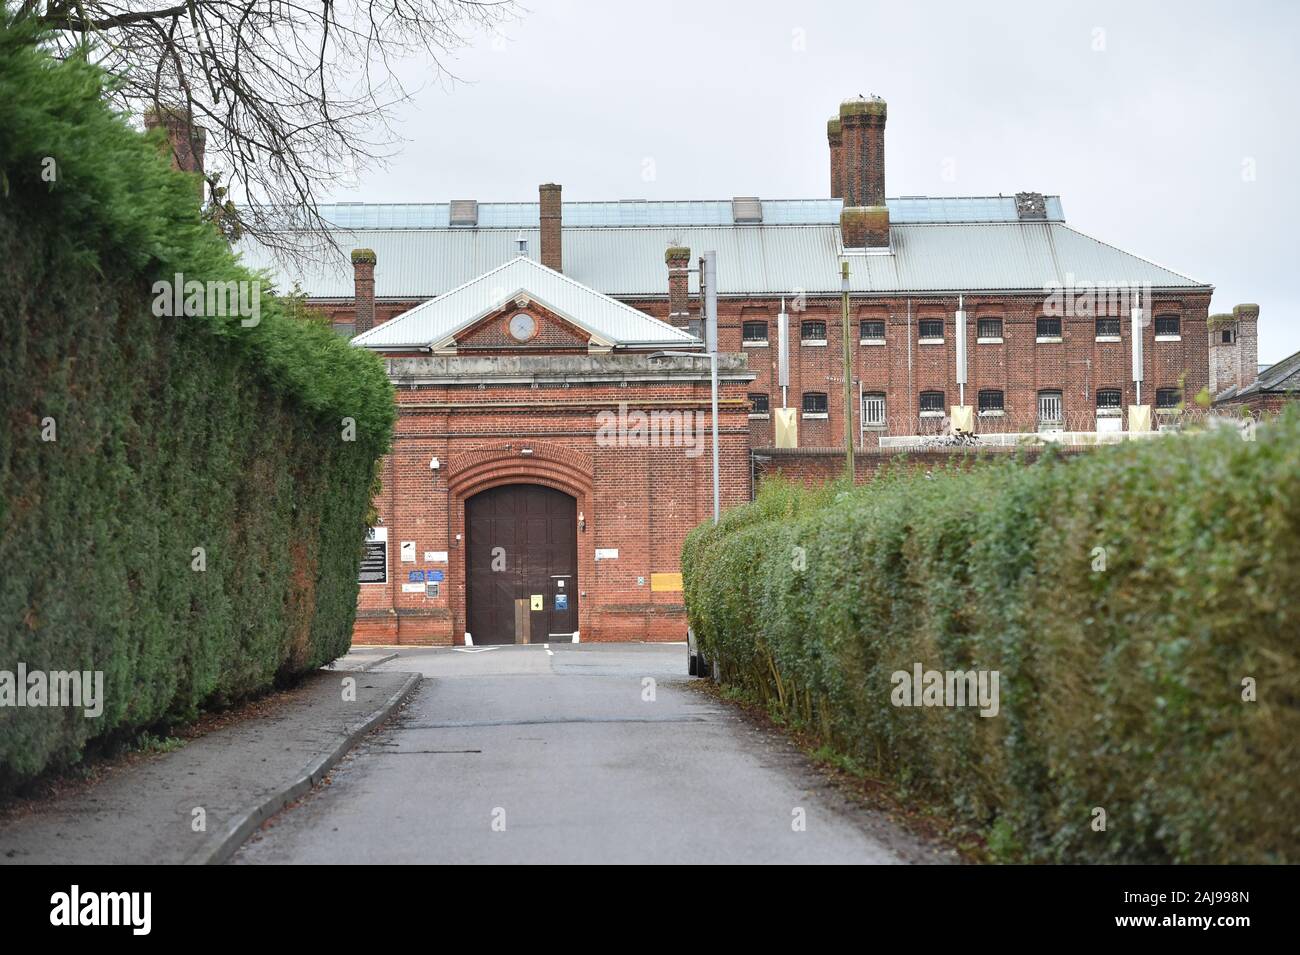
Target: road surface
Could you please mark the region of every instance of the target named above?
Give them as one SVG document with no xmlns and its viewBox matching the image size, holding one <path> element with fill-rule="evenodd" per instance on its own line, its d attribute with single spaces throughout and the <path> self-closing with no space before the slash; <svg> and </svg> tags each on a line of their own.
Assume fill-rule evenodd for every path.
<svg viewBox="0 0 1300 955">
<path fill-rule="evenodd" d="M 234 863 L 883 863 L 949 861 L 879 816 L 850 804 L 777 732 L 757 728 L 737 710 L 689 685 L 684 645 L 642 644 L 592 645 L 557 644 L 493 648 L 405 649 L 377 670 L 420 671 L 425 678 L 400 715 L 360 744 L 316 791 L 278 816 L 235 855 Z"/>
</svg>

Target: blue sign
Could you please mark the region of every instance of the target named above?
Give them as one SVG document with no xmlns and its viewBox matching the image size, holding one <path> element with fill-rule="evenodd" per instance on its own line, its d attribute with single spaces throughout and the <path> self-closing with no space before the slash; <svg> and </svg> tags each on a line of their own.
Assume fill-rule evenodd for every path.
<svg viewBox="0 0 1300 955">
<path fill-rule="evenodd" d="M 425 572 L 422 570 L 410 570 L 408 576 L 409 582 L 416 583 L 421 583 L 425 581 Z"/>
<path fill-rule="evenodd" d="M 567 610 L 567 594 L 557 594 L 555 598 L 555 610 Z"/>
<path fill-rule="evenodd" d="M 426 573 L 426 581 L 440 581 L 444 580 L 444 572 L 440 570 L 428 570 Z"/>
</svg>

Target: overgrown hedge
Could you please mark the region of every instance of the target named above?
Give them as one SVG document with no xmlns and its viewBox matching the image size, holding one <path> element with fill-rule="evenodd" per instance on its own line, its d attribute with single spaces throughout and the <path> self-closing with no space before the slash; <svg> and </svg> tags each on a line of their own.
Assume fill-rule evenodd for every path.
<svg viewBox="0 0 1300 955">
<path fill-rule="evenodd" d="M 969 472 L 896 473 L 854 490 L 832 487 L 812 493 L 768 483 L 756 501 L 690 533 L 682 554 L 688 615 L 706 653 L 719 663 L 723 681 L 766 701 L 780 716 L 809 727 L 853 767 L 948 808 L 959 827 L 985 834 L 994 859 L 1054 862 L 1300 862 L 1300 415 L 1291 414 L 1244 442 L 1236 433 L 1165 438 L 1072 456 L 1049 455 L 1034 463 L 991 463 Z M 924 669 L 1000 671 L 1000 713 L 986 719 L 970 708 L 892 706 L 892 673 Z M 1243 702 L 1243 678 L 1256 680 L 1258 700 Z M 1106 831 L 1092 829 L 1097 806 L 1106 811 Z"/>
<path fill-rule="evenodd" d="M 38 49 L 31 34 L 0 21 L 0 670 L 103 670 L 106 708 L 96 720 L 73 709 L 0 707 L 0 789 L 77 758 L 87 744 L 162 721 L 192 717 L 201 707 L 246 695 L 340 655 L 349 646 L 357 592 L 357 572 L 376 461 L 389 446 L 395 414 L 392 393 L 380 362 L 320 326 L 281 315 L 281 302 L 262 294 L 260 324 L 243 328 L 240 317 L 155 317 L 151 284 L 158 279 L 252 280 L 211 226 L 200 219 L 195 179 L 171 171 L 156 139 L 135 132 L 102 102 L 103 75 L 82 61 L 57 64 Z M 206 550 L 206 571 L 192 570 L 196 546 Z M 344 440 L 345 417 L 355 421 L 355 441 Z"/>
</svg>

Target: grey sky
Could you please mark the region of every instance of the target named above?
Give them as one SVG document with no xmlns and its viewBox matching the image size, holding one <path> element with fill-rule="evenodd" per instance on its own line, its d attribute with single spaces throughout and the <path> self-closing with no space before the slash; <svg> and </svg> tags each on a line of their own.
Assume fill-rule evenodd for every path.
<svg viewBox="0 0 1300 955">
<path fill-rule="evenodd" d="M 370 201 L 535 200 L 538 182 L 561 182 L 567 199 L 817 197 L 829 195 L 825 123 L 846 95 L 876 93 L 888 100 L 887 192 L 896 195 L 992 195 L 1027 190 L 1061 194 L 1067 219 L 1075 228 L 1216 286 L 1212 312 L 1246 301 L 1260 302 L 1260 361 L 1273 362 L 1300 348 L 1292 221 L 1300 208 L 1300 185 L 1286 167 L 1300 152 L 1296 99 L 1300 5 L 1293 3 L 956 3 L 726 2 L 530 0 L 530 10 L 497 37 L 483 36 L 448 62 L 467 83 L 450 88 L 421 80 L 421 63 L 406 61 L 399 75 L 419 92 L 397 112 L 405 143 L 386 169 L 366 171 L 356 188 L 333 198 Z"/>
</svg>

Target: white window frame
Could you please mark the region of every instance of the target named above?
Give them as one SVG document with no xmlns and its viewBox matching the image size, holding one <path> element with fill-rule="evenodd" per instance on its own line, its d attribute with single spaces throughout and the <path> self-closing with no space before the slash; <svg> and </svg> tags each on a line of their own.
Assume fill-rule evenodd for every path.
<svg viewBox="0 0 1300 955">
<path fill-rule="evenodd" d="M 887 425 L 887 399 L 884 392 L 871 392 L 863 394 L 861 411 L 863 426 L 868 429 L 884 429 Z"/>
</svg>

